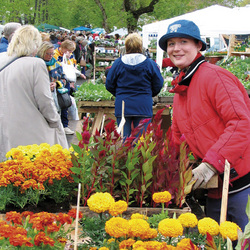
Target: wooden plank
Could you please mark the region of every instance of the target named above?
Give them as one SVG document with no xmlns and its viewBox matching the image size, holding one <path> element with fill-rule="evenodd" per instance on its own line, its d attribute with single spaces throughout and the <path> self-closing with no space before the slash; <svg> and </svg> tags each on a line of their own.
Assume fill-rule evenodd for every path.
<svg viewBox="0 0 250 250">
<path fill-rule="evenodd" d="M 131 217 L 132 214 L 137 213 L 143 214 L 149 217 L 150 216 L 154 214 L 158 214 L 161 213 L 162 209 L 163 208 L 157 207 L 159 208 L 145 207 L 142 208 L 138 207 L 128 207 L 127 211 L 123 212 L 123 216 L 126 217 Z M 185 203 L 186 207 L 178 209 L 179 208 L 167 208 L 164 210 L 168 210 L 168 213 L 171 218 L 175 212 L 177 218 L 180 214 L 184 213 L 191 212 L 191 208 Z M 83 214 L 83 216 L 91 217 L 95 216 L 99 216 L 100 215 L 92 211 L 87 207 L 80 207 L 80 210 Z M 72 206 L 72 208 L 76 208 L 76 206 Z"/>
<path fill-rule="evenodd" d="M 97 129 L 99 132 L 101 125 L 103 119 L 104 111 L 103 109 L 100 109 L 97 114 L 98 115 L 95 115 L 92 128 L 91 129 L 91 134 L 94 135 Z"/>
<path fill-rule="evenodd" d="M 221 206 L 220 223 L 220 224 L 225 221 L 226 221 L 227 213 L 228 198 L 229 184 L 230 169 L 230 165 L 228 161 L 226 159 L 225 161 L 224 177 L 223 184 L 222 195 Z"/>
<path fill-rule="evenodd" d="M 78 101 L 77 104 L 78 108 L 91 107 L 109 107 L 111 108 L 115 106 L 115 101 Z"/>
</svg>

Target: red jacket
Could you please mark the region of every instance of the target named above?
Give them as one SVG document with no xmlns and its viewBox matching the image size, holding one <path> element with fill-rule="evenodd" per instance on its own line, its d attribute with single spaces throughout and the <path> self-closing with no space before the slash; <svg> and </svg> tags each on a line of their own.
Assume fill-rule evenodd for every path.
<svg viewBox="0 0 250 250">
<path fill-rule="evenodd" d="M 180 93 L 175 94 L 173 106 L 173 123 L 172 128 L 175 140 L 178 141 L 181 136 L 184 135 L 190 148 L 196 156 L 209 163 L 217 169 L 220 174 L 224 172 L 225 159 L 228 160 L 232 168 L 237 172 L 237 176 L 231 179 L 232 185 L 234 180 L 244 176 L 250 172 L 250 100 L 248 95 L 241 82 L 232 74 L 228 71 L 218 66 L 205 62 L 200 66 L 193 76 L 189 86 Z M 209 193 L 215 193 L 209 197 L 218 198 L 220 191 L 213 190 Z"/>
</svg>

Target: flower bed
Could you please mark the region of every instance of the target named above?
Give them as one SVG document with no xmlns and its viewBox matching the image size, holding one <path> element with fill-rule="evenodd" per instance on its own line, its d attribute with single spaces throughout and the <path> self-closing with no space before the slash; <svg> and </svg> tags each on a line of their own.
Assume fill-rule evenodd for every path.
<svg viewBox="0 0 250 250">
<path fill-rule="evenodd" d="M 71 170 L 72 165 L 70 152 L 66 149 L 64 149 L 59 145 L 50 146 L 46 143 L 39 145 L 20 146 L 9 151 L 6 156 L 9 160 L 0 163 L 0 211 L 5 211 L 7 206 L 11 205 L 19 209 L 23 209 L 28 205 L 32 205 L 37 206 L 42 200 L 49 199 L 58 204 L 68 200 L 76 185 L 73 181 L 73 173 Z"/>
<path fill-rule="evenodd" d="M 76 210 L 72 209 L 67 213 L 62 213 L 54 214 L 45 212 L 35 213 L 27 211 L 20 213 L 13 211 L 6 213 L 5 219 L 0 221 L 0 248 L 9 250 L 14 249 L 65 249 L 65 244 L 71 242 L 70 236 L 70 232 L 73 230 L 72 225 L 76 217 Z M 82 218 L 82 214 L 79 212 L 79 218 Z"/>
<path fill-rule="evenodd" d="M 162 209 L 161 213 L 150 216 L 143 214 L 135 213 L 128 217 L 124 217 L 124 213 L 129 206 L 122 200 L 117 201 L 108 193 L 94 193 L 88 200 L 89 209 L 100 215 L 98 216 L 89 217 L 85 216 L 81 219 L 82 237 L 88 237 L 88 243 L 78 245 L 78 249 L 87 249 L 112 250 L 125 249 L 130 250 L 134 249 L 147 250 L 155 249 L 164 250 L 173 249 L 182 250 L 191 249 L 195 250 L 202 249 L 232 249 L 232 241 L 239 239 L 237 249 L 247 249 L 243 247 L 249 246 L 249 239 L 247 239 L 249 231 L 247 228 L 250 224 L 249 223 L 243 236 L 241 233 L 241 229 L 234 223 L 227 221 L 223 222 L 219 225 L 216 221 L 208 217 L 198 220 L 195 214 L 191 213 L 183 213 L 178 216 L 174 215 L 170 219 L 167 210 Z M 164 192 L 155 193 L 153 198 L 155 202 L 165 203 L 169 202 L 169 193 L 166 191 Z M 247 207 L 250 205 L 250 199 L 249 199 Z"/>
<path fill-rule="evenodd" d="M 115 121 L 111 120 L 105 127 L 105 133 L 101 136 L 98 131 L 92 137 L 89 132 L 89 118 L 85 119 L 83 125 L 83 133 L 76 133 L 79 140 L 79 145 L 72 145 L 76 156 L 72 158 L 74 166 L 71 170 L 76 174 L 74 180 L 82 183 L 82 203 L 85 207 L 88 199 L 93 192 L 108 192 L 119 199 L 122 198 L 131 206 L 148 207 L 155 207 L 156 205 L 151 198 L 153 193 L 160 191 L 169 190 L 173 198 L 171 202 L 180 207 L 185 201 L 186 194 L 190 192 L 192 186 L 188 184 L 192 177 L 192 169 L 189 163 L 189 151 L 184 141 L 179 149 L 179 147 L 174 146 L 170 130 L 165 136 L 161 127 L 161 115 L 164 109 L 158 112 L 141 137 L 137 139 L 136 135 L 144 126 L 145 120 L 133 131 L 131 136 L 123 140 L 116 130 Z"/>
</svg>

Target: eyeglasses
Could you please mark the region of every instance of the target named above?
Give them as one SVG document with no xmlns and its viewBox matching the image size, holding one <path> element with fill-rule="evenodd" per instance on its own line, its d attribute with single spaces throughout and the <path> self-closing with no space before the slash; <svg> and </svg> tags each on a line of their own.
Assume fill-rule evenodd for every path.
<svg viewBox="0 0 250 250">
<path fill-rule="evenodd" d="M 51 56 L 55 55 L 53 54 L 55 53 L 46 53 L 46 55 Z"/>
</svg>

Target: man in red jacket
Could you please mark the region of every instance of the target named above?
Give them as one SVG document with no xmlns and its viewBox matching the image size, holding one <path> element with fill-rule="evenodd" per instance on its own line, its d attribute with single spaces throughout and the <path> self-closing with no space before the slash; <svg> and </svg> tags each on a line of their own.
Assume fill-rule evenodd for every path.
<svg viewBox="0 0 250 250">
<path fill-rule="evenodd" d="M 206 62 L 200 51 L 206 50 L 206 43 L 201 39 L 199 29 L 193 21 L 183 20 L 179 20 L 169 25 L 169 26 L 166 34 L 160 38 L 159 43 L 160 47 L 167 52 L 170 59 L 180 72 L 172 82 L 173 88 L 169 91 L 175 93 L 173 105 L 173 118 L 172 129 L 175 141 L 179 144 L 181 136 L 184 136 L 191 150 L 197 158 L 202 159 L 202 163 L 198 167 L 193 170 L 194 189 L 204 187 L 214 174 L 219 174 L 219 187 L 214 189 L 209 189 L 206 210 L 207 216 L 211 217 L 219 222 L 222 190 L 222 176 L 224 172 L 225 160 L 229 162 L 231 167 L 230 176 L 230 183 L 228 201 L 227 219 L 236 223 L 244 230 L 245 226 L 248 222 L 248 218 L 245 211 L 248 198 L 250 191 L 250 101 L 247 93 L 242 83 L 232 74 L 228 71 L 218 66 Z"/>
</svg>

